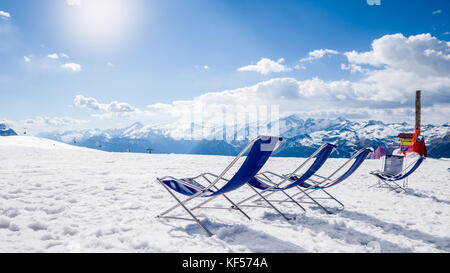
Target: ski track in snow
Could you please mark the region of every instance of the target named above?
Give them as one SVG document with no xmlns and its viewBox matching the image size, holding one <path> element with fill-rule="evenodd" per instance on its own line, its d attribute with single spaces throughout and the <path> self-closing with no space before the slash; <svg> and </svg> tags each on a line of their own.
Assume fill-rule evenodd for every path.
<svg viewBox="0 0 450 273">
<path fill-rule="evenodd" d="M 368 187 L 377 181 L 368 172 L 380 168 L 380 160 L 367 160 L 350 179 L 328 190 L 346 205 L 345 211 L 337 211 L 336 204 L 328 203 L 335 214 L 328 215 L 314 205 L 306 205 L 307 211 L 303 213 L 293 205 L 278 205 L 288 216 L 296 216 L 295 220 L 287 222 L 271 209 L 243 208 L 253 218 L 249 221 L 237 211 L 219 210 L 200 210 L 194 211 L 215 235 L 209 238 L 196 223 L 173 220 L 157 220 L 155 216 L 174 204 L 175 202 L 155 180 L 157 176 L 171 175 L 179 178 L 190 177 L 206 171 L 219 174 L 233 158 L 218 156 L 109 153 L 77 147 L 34 137 L 0 137 L 0 252 L 450 252 L 450 183 L 449 160 L 427 159 L 423 164 L 410 178 L 408 192 L 398 194 L 384 189 Z M 281 173 L 289 173 L 305 159 L 300 158 L 271 158 L 264 168 Z M 330 159 L 321 170 L 321 175 L 329 174 L 346 159 Z M 237 201 L 253 193 L 248 187 L 244 187 L 227 195 Z M 225 199 L 219 197 L 212 203 L 224 206 L 229 205 Z M 185 216 L 184 211 L 177 209 L 178 216 Z"/>
</svg>

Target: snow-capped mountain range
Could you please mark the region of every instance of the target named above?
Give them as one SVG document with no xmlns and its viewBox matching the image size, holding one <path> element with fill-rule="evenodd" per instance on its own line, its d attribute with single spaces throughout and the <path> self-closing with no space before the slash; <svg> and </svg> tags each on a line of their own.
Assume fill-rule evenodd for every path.
<svg viewBox="0 0 450 273">
<path fill-rule="evenodd" d="M 276 155 L 283 156 L 309 156 L 311 152 L 324 143 L 328 142 L 336 144 L 338 148 L 333 157 L 348 157 L 362 147 L 376 147 L 380 145 L 399 145 L 398 134 L 402 132 L 412 133 L 413 129 L 412 125 L 405 123 L 396 123 L 386 124 L 380 121 L 351 121 L 343 118 L 331 119 L 303 119 L 295 114 L 261 126 L 248 126 L 240 128 L 225 127 L 226 132 L 235 132 L 234 136 L 245 136 L 238 140 L 234 137 L 228 137 L 223 133 L 225 128 L 209 124 L 204 125 L 202 130 L 197 130 L 201 127 L 197 125 L 187 126 L 177 124 L 157 125 L 150 125 L 146 126 L 138 122 L 126 128 L 102 130 L 97 129 L 89 130 L 60 132 L 42 133 L 37 136 L 86 147 L 117 152 L 138 152 L 145 153 L 149 147 L 156 153 L 177 153 L 235 155 L 247 144 L 249 139 L 259 134 L 264 134 L 264 128 L 278 128 L 279 133 L 284 139 L 284 144 Z M 422 134 L 426 140 L 430 157 L 450 157 L 450 125 L 448 123 L 438 126 L 425 124 L 422 128 Z M 201 132 L 204 137 L 200 138 L 195 133 Z M 190 139 L 186 139 L 181 136 L 195 136 Z M 224 136 L 222 139 L 217 136 Z"/>
</svg>

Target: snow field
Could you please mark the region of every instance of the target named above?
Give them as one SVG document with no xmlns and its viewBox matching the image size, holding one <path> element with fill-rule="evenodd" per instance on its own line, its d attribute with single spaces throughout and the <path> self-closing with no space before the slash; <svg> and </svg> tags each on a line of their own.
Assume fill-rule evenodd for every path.
<svg viewBox="0 0 450 273">
<path fill-rule="evenodd" d="M 219 210 L 199 210 L 195 212 L 210 229 L 215 235 L 209 238 L 197 224 L 183 221 L 158 220 L 154 216 L 176 203 L 156 181 L 155 177 L 169 175 L 181 178 L 194 176 L 203 172 L 219 173 L 232 161 L 231 157 L 218 156 L 109 153 L 77 147 L 34 137 L 0 137 L 0 252 L 450 252 L 450 159 L 427 159 L 419 169 L 409 179 L 410 188 L 407 193 L 396 194 L 385 189 L 367 188 L 377 181 L 369 172 L 380 167 L 380 160 L 366 160 L 357 172 L 346 181 L 328 190 L 347 206 L 344 210 L 329 216 L 315 206 L 307 205 L 307 212 L 303 213 L 295 205 L 277 205 L 281 210 L 290 216 L 295 216 L 296 220 L 287 222 L 271 209 L 243 208 L 253 218 L 249 221 L 237 211 Z M 271 158 L 263 169 L 288 174 L 305 159 L 299 158 Z M 330 159 L 321 170 L 320 174 L 327 175 L 343 163 L 346 159 Z M 235 202 L 253 193 L 246 186 L 227 195 Z M 213 203 L 223 206 L 230 206 L 224 198 L 219 197 Z M 185 216 L 184 211 L 178 209 L 178 216 Z M 337 208 L 335 204 L 329 203 L 331 208 Z"/>
</svg>

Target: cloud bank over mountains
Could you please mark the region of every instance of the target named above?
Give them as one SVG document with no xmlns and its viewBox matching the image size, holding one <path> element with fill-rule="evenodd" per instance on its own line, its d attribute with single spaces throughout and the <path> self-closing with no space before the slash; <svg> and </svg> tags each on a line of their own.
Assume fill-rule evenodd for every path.
<svg viewBox="0 0 450 273">
<path fill-rule="evenodd" d="M 95 98 L 85 96 L 82 91 L 74 98 L 73 105 L 85 114 L 89 113 L 93 118 L 125 119 L 148 122 L 148 120 L 173 122 L 185 118 L 195 109 L 202 109 L 202 118 L 206 121 L 214 116 L 210 113 L 220 113 L 229 109 L 246 109 L 263 105 L 270 107 L 277 106 L 281 117 L 296 113 L 308 118 L 327 118 L 342 117 L 352 119 L 374 119 L 389 122 L 404 121 L 411 122 L 414 118 L 414 92 L 419 89 L 423 91 L 423 115 L 429 123 L 441 124 L 446 122 L 450 112 L 450 42 L 441 40 L 429 34 L 420 34 L 407 37 L 400 34 L 385 35 L 373 41 L 368 51 L 339 51 L 331 49 L 320 49 L 312 51 L 304 58 L 299 60 L 298 64 L 309 63 L 327 56 L 331 59 L 338 55 L 345 60 L 338 69 L 347 70 L 355 75 L 349 79 L 343 79 L 326 81 L 318 77 L 302 80 L 282 74 L 294 71 L 285 62 L 283 58 L 274 61 L 263 57 L 258 63 L 238 68 L 239 72 L 247 71 L 268 75 L 278 73 L 281 77 L 271 78 L 249 86 L 215 92 L 208 92 L 188 100 L 179 100 L 168 103 L 159 102 L 147 105 L 132 105 L 127 102 L 100 102 Z M 52 124 L 67 124 L 67 122 L 51 123 Z"/>
<path fill-rule="evenodd" d="M 264 81 L 251 86 L 217 92 L 208 92 L 191 100 L 175 101 L 170 104 L 155 104 L 147 107 L 154 111 L 159 111 L 163 114 L 181 112 L 180 108 L 188 109 L 198 104 L 205 105 L 212 111 L 220 111 L 222 107 L 241 105 L 279 105 L 281 112 L 291 113 L 295 112 L 318 117 L 342 116 L 349 118 L 369 118 L 388 119 L 392 117 L 398 119 L 410 117 L 413 113 L 414 92 L 418 89 L 423 90 L 425 98 L 424 111 L 430 119 L 438 121 L 442 115 L 447 116 L 450 112 L 450 43 L 436 38 L 428 34 L 422 34 L 405 37 L 402 33 L 384 36 L 373 41 L 370 51 L 364 52 L 351 51 L 343 53 L 349 62 L 343 66 L 362 72 L 360 79 L 356 80 L 347 80 L 325 81 L 317 77 L 307 80 L 300 80 L 290 77 L 276 78 Z M 321 58 L 328 54 L 341 54 L 333 49 L 312 51 L 307 58 L 300 61 L 310 61 Z M 260 62 L 255 66 L 251 66 L 254 71 Z"/>
</svg>

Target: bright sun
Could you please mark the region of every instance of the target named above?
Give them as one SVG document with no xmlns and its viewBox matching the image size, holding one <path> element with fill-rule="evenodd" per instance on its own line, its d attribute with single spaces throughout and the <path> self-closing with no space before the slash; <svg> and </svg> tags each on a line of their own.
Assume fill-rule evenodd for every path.
<svg viewBox="0 0 450 273">
<path fill-rule="evenodd" d="M 68 24 L 70 31 L 69 35 L 77 41 L 85 45 L 102 47 L 107 46 L 114 46 L 126 39 L 128 34 L 132 31 L 135 20 L 135 9 L 136 1 L 132 0 L 81 0 L 79 5 L 69 7 L 66 20 Z"/>
</svg>

